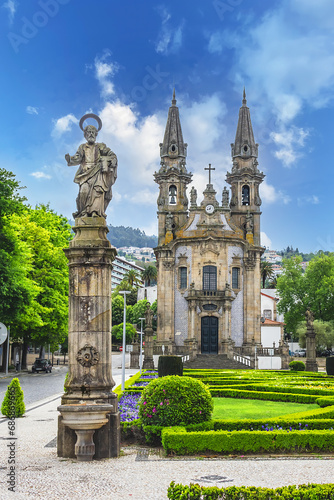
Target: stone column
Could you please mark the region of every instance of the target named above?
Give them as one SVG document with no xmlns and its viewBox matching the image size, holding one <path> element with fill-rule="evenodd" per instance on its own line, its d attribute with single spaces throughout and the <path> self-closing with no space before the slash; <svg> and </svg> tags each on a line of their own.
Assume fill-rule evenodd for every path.
<svg viewBox="0 0 334 500">
<path fill-rule="evenodd" d="M 316 348 L 315 333 L 313 325 L 308 325 L 307 327 L 306 338 L 306 371 L 309 371 L 318 372 L 318 366 L 316 360 Z"/>
<path fill-rule="evenodd" d="M 108 423 L 101 428 L 95 431 L 94 437 L 95 445 L 95 458 L 105 458 L 119 455 L 119 438 L 120 432 L 119 415 L 116 394 L 111 391 L 115 384 L 112 377 L 111 362 L 111 275 L 112 263 L 116 255 L 116 249 L 112 247 L 106 236 L 108 230 L 105 219 L 101 217 L 82 217 L 76 219 L 74 228 L 75 236 L 65 253 L 69 262 L 69 371 L 66 385 L 67 391 L 62 398 L 62 405 L 86 405 L 107 404 L 112 405 L 112 411 L 107 415 Z M 58 456 L 65 457 L 74 457 L 74 448 L 75 434 L 73 430 L 61 423 L 64 417 L 60 416 L 58 426 Z"/>
<path fill-rule="evenodd" d="M 140 348 L 140 344 L 137 342 L 133 342 L 132 345 L 132 350 L 130 353 L 130 368 L 139 369 L 139 362 Z"/>
</svg>

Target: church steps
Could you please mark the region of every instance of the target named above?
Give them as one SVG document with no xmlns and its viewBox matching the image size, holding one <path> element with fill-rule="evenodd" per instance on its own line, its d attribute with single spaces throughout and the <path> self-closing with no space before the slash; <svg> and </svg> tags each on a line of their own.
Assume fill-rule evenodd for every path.
<svg viewBox="0 0 334 500">
<path fill-rule="evenodd" d="M 203 354 L 199 354 L 194 360 L 188 361 L 184 363 L 184 368 L 203 369 L 244 369 L 251 369 L 242 363 L 227 358 L 226 355 Z"/>
</svg>

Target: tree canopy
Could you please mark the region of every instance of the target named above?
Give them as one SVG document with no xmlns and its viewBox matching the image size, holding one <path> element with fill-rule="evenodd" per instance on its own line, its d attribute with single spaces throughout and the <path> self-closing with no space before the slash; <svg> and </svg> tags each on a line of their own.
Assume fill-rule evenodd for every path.
<svg viewBox="0 0 334 500">
<path fill-rule="evenodd" d="M 334 317 L 334 253 L 323 254 L 322 253 L 312 259 L 309 265 L 304 272 L 301 266 L 302 258 L 299 256 L 283 260 L 283 274 L 277 278 L 277 289 L 279 294 L 280 300 L 278 304 L 278 312 L 283 313 L 287 332 L 298 335 L 297 330 L 298 324 L 305 319 L 305 314 L 307 307 L 311 310 L 315 319 L 323 321 L 331 321 Z"/>
</svg>

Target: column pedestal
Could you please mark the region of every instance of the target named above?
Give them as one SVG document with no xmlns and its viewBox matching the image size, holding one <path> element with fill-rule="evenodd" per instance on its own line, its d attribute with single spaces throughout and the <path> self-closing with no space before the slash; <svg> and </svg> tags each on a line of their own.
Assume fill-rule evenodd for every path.
<svg viewBox="0 0 334 500">
<path fill-rule="evenodd" d="M 108 422 L 95 432 L 93 438 L 95 445 L 95 458 L 106 458 L 119 455 L 120 427 L 117 397 L 112 391 L 115 383 L 112 377 L 111 362 L 111 277 L 112 263 L 116 255 L 116 249 L 112 247 L 106 236 L 108 230 L 105 219 L 101 217 L 83 217 L 75 220 L 75 238 L 70 242 L 69 248 L 64 251 L 69 262 L 69 327 L 68 342 L 69 370 L 66 385 L 67 392 L 62 397 L 61 405 L 83 405 L 100 404 L 111 405 L 106 416 Z M 58 422 L 58 456 L 65 457 L 74 457 L 75 431 L 64 424 L 62 415 Z"/>
</svg>

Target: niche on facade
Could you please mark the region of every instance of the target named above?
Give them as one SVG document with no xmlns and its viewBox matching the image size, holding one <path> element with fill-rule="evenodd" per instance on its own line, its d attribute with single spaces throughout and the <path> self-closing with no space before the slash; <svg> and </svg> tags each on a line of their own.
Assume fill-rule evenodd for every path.
<svg viewBox="0 0 334 500">
<path fill-rule="evenodd" d="M 242 187 L 242 205 L 246 206 L 249 205 L 250 205 L 250 188 L 247 184 Z"/>
<path fill-rule="evenodd" d="M 169 203 L 170 205 L 174 205 L 176 204 L 177 194 L 177 187 L 175 185 L 171 185 L 169 188 Z"/>
</svg>

